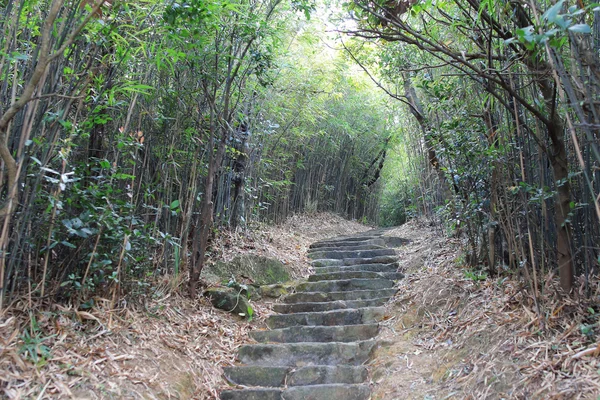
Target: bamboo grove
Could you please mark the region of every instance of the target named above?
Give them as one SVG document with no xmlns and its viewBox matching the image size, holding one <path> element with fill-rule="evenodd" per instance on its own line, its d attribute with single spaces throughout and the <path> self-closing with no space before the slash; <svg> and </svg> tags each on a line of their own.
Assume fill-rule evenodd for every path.
<svg viewBox="0 0 600 400">
<path fill-rule="evenodd" d="M 367 2 L 357 0 L 350 5 L 355 25 L 343 31 L 358 40 L 347 42 L 346 48 L 364 68 L 380 70 L 379 86 L 404 105 L 413 118 L 422 160 L 428 165 L 428 184 L 422 194 L 446 222 L 449 229 L 468 238 L 467 263 L 482 268 L 491 275 L 515 271 L 521 273 L 538 296 L 548 285 L 548 276 L 559 275 L 562 290 L 569 291 L 575 286 L 581 293 L 592 294 L 588 278 L 597 272 L 600 239 L 599 174 L 599 146 L 600 32 L 597 22 L 600 15 L 598 4 L 579 1 L 496 1 L 486 0 Z"/>
<path fill-rule="evenodd" d="M 493 275 L 520 272 L 538 295 L 545 288 L 545 279 L 557 275 L 564 290 L 585 290 L 598 265 L 600 235 L 598 110 L 600 34 L 597 5 L 578 1 L 411 0 L 328 3 L 338 38 L 331 37 L 332 26 L 311 1 L 263 0 L 142 0 L 137 2 L 89 0 L 4 0 L 0 2 L 0 150 L 1 161 L 0 308 L 19 298 L 69 300 L 90 306 L 95 295 L 107 296 L 115 304 L 124 297 L 150 293 L 154 284 L 166 276 L 180 282 L 187 280 L 192 297 L 216 232 L 221 229 L 249 229 L 255 221 L 280 222 L 295 212 L 330 211 L 367 222 L 390 226 L 422 213 L 437 217 L 450 233 L 466 238 L 466 262 Z"/>
<path fill-rule="evenodd" d="M 147 294 L 165 275 L 184 282 L 190 276 L 189 290 L 194 296 L 199 275 L 211 248 L 211 239 L 218 229 L 244 229 L 255 221 L 281 221 L 294 212 L 331 210 L 359 220 L 376 218 L 379 161 L 392 127 L 386 121 L 385 98 L 369 89 L 368 80 L 348 78 L 343 71 L 351 67 L 339 57 L 324 57 L 322 62 L 305 63 L 307 57 L 319 57 L 315 29 L 307 19 L 314 6 L 307 2 L 285 2 L 281 0 L 185 1 L 127 1 L 10 0 L 0 2 L 0 156 L 2 160 L 2 231 L 0 239 L 0 299 L 5 303 L 22 298 L 72 301 L 89 306 L 97 294 L 116 303 L 124 296 Z"/>
</svg>

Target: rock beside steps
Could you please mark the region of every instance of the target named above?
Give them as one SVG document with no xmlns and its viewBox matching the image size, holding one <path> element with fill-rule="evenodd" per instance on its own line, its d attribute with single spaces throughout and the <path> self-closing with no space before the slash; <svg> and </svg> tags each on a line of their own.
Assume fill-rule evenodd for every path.
<svg viewBox="0 0 600 400">
<path fill-rule="evenodd" d="M 223 400 L 365 400 L 370 398 L 369 374 L 365 366 L 378 344 L 379 322 L 385 318 L 385 310 L 382 306 L 395 294 L 394 281 L 403 278 L 402 274 L 398 272 L 397 258 L 394 251 L 386 247 L 380 231 L 371 231 L 362 234 L 323 241 L 311 244 L 309 252 L 315 272 L 307 281 L 296 286 L 296 292 L 286 297 L 283 303 L 274 305 L 274 310 L 279 313 L 268 318 L 267 323 L 270 330 L 252 332 L 251 336 L 258 344 L 244 345 L 239 349 L 237 357 L 241 365 L 225 368 L 225 378 L 237 388 L 223 391 L 219 397 Z"/>
</svg>

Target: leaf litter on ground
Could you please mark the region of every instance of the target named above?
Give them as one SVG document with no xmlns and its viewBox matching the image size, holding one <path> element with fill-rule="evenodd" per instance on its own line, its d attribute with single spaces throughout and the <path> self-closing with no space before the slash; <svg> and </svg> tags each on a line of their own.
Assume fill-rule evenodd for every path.
<svg viewBox="0 0 600 400">
<path fill-rule="evenodd" d="M 10 399 L 102 399 L 106 398 L 157 399 L 175 398 L 186 399 L 218 399 L 218 392 L 226 383 L 222 376 L 222 367 L 235 364 L 236 348 L 249 341 L 248 331 L 265 328 L 265 319 L 271 314 L 270 303 L 261 301 L 252 302 L 255 313 L 252 321 L 213 308 L 208 299 L 202 298 L 193 301 L 186 296 L 185 287 L 173 277 L 161 277 L 150 297 L 129 302 L 121 301 L 118 309 L 112 309 L 110 299 L 94 298 L 94 309 L 82 311 L 68 305 L 40 303 L 31 308 L 25 296 L 0 315 L 0 397 Z M 219 260 L 228 261 L 241 254 L 257 254 L 279 259 L 289 266 L 293 278 L 307 275 L 310 267 L 307 262 L 306 251 L 310 243 L 320 239 L 367 230 L 365 226 L 329 213 L 291 216 L 285 223 L 277 226 L 259 225 L 248 231 L 220 232 L 212 241 L 210 263 Z"/>
<path fill-rule="evenodd" d="M 536 312 L 533 298 L 520 277 L 509 275 L 479 279 L 460 264 L 461 239 L 445 237 L 435 225 L 423 220 L 414 220 L 398 228 L 387 230 L 386 235 L 411 239 L 398 248 L 400 269 L 408 275 L 399 284 L 399 292 L 388 304 L 389 314 L 384 322 L 381 338 L 386 341 L 369 364 L 375 399 L 546 399 L 597 398 L 600 391 L 597 310 L 585 300 L 583 284 L 579 286 L 578 301 L 556 297 L 554 277 L 547 277 L 543 298 L 538 299 L 542 312 Z M 218 399 L 218 392 L 228 385 L 222 376 L 222 367 L 234 364 L 237 347 L 250 342 L 248 331 L 265 328 L 265 320 L 271 312 L 270 303 L 263 301 L 252 302 L 257 315 L 252 322 L 213 308 L 207 299 L 191 300 L 185 296 L 184 287 L 170 284 L 167 277 L 155 287 L 154 295 L 140 302 L 121 302 L 119 308 L 111 309 L 111 300 L 96 298 L 94 309 L 82 311 L 65 304 L 38 304 L 32 310 L 25 297 L 0 316 L 0 396 L 9 399 L 62 399 L 143 398 Z M 210 261 L 230 260 L 237 255 L 251 253 L 280 259 L 288 266 L 294 277 L 301 278 L 311 272 L 305 252 L 311 243 L 320 239 L 368 230 L 366 226 L 329 214 L 291 216 L 283 225 L 254 227 L 253 231 L 221 232 L 213 241 Z"/>
</svg>

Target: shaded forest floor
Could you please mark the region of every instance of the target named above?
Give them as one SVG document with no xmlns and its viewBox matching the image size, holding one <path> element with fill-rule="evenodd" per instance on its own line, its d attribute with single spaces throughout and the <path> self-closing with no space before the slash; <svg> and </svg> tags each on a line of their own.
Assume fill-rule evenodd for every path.
<svg viewBox="0 0 600 400">
<path fill-rule="evenodd" d="M 402 268 L 408 277 L 400 283 L 400 290 L 389 306 L 389 313 L 382 336 L 387 342 L 377 352 L 371 364 L 375 399 L 554 398 L 597 398 L 600 391 L 599 364 L 595 354 L 597 322 L 594 313 L 585 305 L 548 298 L 540 299 L 542 318 L 538 317 L 533 301 L 516 277 L 485 279 L 475 272 L 461 267 L 460 240 L 447 238 L 424 222 L 414 221 L 385 234 L 407 238 L 411 242 L 398 249 Z M 0 317 L 0 396 L 8 398 L 72 398 L 215 399 L 226 384 L 221 376 L 222 367 L 234 363 L 236 347 L 248 341 L 247 331 L 264 328 L 264 320 L 270 313 L 270 302 L 253 302 L 257 317 L 250 323 L 212 307 L 205 299 L 191 301 L 180 294 L 184 289 L 166 278 L 143 303 L 126 305 L 118 310 L 109 310 L 110 301 L 97 299 L 97 308 L 83 312 L 66 306 L 48 305 L 28 314 L 23 303 Z M 229 260 L 239 254 L 257 254 L 280 259 L 288 266 L 294 277 L 304 277 L 310 269 L 305 257 L 308 244 L 320 239 L 367 230 L 365 226 L 328 214 L 294 217 L 278 227 L 263 227 L 249 234 L 222 233 L 213 250 L 215 259 Z M 546 292 L 551 293 L 552 283 L 548 280 Z M 38 328 L 31 329 L 32 316 Z"/>
</svg>

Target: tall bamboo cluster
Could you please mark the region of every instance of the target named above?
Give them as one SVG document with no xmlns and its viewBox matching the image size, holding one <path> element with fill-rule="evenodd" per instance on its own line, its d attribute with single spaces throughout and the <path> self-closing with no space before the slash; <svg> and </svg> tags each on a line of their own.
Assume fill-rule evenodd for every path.
<svg viewBox="0 0 600 400">
<path fill-rule="evenodd" d="M 373 217 L 377 206 L 376 187 L 364 184 L 378 169 L 369 165 L 385 145 L 385 131 L 360 139 L 346 126 L 335 127 L 323 121 L 344 102 L 323 93 L 315 117 L 307 104 L 289 107 L 292 95 L 282 92 L 278 77 L 284 74 L 279 64 L 294 37 L 301 11 L 309 12 L 312 6 L 307 2 L 286 3 L 276 0 L 140 2 L 47 0 L 0 1 L 0 152 L 1 162 L 0 307 L 18 298 L 87 301 L 96 293 L 117 301 L 121 296 L 143 294 L 164 275 L 190 277 L 190 290 L 193 295 L 216 228 L 244 228 L 249 221 L 280 221 L 292 213 L 307 210 L 332 210 L 354 218 Z M 307 98 L 302 89 L 293 96 Z M 332 109 L 323 111 L 320 104 L 328 104 Z M 378 121 L 365 122 L 379 129 Z M 339 123 L 348 123 L 341 114 Z"/>
<path fill-rule="evenodd" d="M 577 1 L 482 1 L 478 0 L 381 2 L 356 0 L 351 8 L 359 28 L 345 33 L 380 46 L 380 56 L 376 66 L 383 77 L 382 84 L 392 96 L 406 105 L 416 125 L 413 131 L 432 182 L 436 182 L 438 195 L 443 194 L 435 212 L 443 216 L 449 229 L 468 238 L 467 263 L 486 269 L 491 274 L 506 271 L 521 271 L 538 295 L 545 289 L 548 276 L 558 275 L 563 291 L 587 289 L 588 278 L 597 271 L 600 252 L 600 224 L 599 187 L 600 73 L 598 12 L 593 4 Z M 421 191 L 421 198 L 431 198 L 432 191 Z"/>
</svg>

